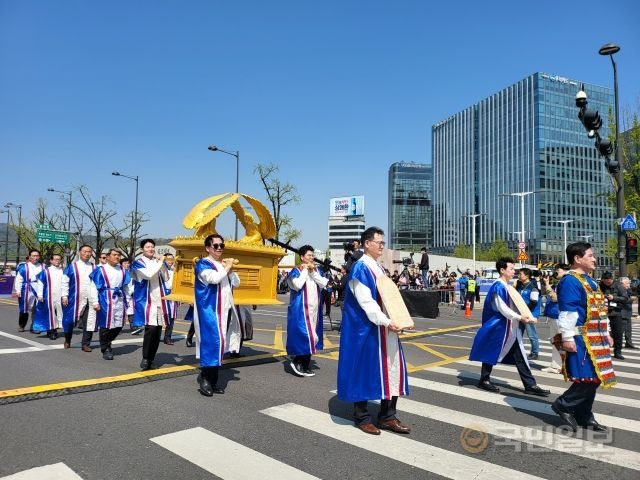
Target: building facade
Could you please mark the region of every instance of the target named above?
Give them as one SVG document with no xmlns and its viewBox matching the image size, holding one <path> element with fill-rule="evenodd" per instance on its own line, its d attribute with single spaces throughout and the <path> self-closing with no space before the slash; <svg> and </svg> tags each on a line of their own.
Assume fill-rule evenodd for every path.
<svg viewBox="0 0 640 480">
<path fill-rule="evenodd" d="M 615 236 L 614 209 L 608 199 L 612 185 L 604 164 L 578 117 L 575 97 L 583 82 L 545 73 L 536 73 L 432 126 L 434 250 L 443 253 L 451 253 L 457 244 L 472 244 L 470 214 L 484 214 L 476 220 L 476 243 L 486 246 L 502 238 L 515 248 L 515 242 L 523 237 L 527 245 L 528 263 L 564 261 L 563 220 L 572 220 L 567 226 L 567 243 L 588 238 L 603 267 L 612 264 L 613 258 L 605 258 L 605 246 L 608 239 Z M 610 109 L 613 103 L 612 89 L 584 83 L 590 109 L 598 110 L 603 119 L 602 137 L 606 137 Z M 521 212 L 521 197 L 507 194 L 533 192 L 522 196 L 524 203 L 524 220 Z"/>
<path fill-rule="evenodd" d="M 400 250 L 418 250 L 423 247 L 429 248 L 432 243 L 432 212 L 431 208 L 432 190 L 432 166 L 428 164 L 400 162 L 390 165 L 388 177 L 388 230 L 387 235 L 389 248 Z"/>
</svg>

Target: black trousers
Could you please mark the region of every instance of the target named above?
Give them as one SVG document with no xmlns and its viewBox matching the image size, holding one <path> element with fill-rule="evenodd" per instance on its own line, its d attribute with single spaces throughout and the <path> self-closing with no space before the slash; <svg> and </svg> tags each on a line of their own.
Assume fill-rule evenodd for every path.
<svg viewBox="0 0 640 480">
<path fill-rule="evenodd" d="M 190 326 L 189 330 L 187 334 L 187 339 L 188 341 L 192 341 L 195 331 L 194 323 L 192 322 Z"/>
<path fill-rule="evenodd" d="M 143 342 L 143 359 L 147 360 L 152 363 L 158 350 L 162 331 L 162 326 L 152 326 L 149 325 L 145 326 Z"/>
<path fill-rule="evenodd" d="M 82 329 L 82 345 L 90 346 L 92 340 L 93 334 L 93 330 L 88 330 L 87 328 L 89 309 L 94 307 L 87 303 L 85 307 L 78 319 L 79 325 Z"/>
<path fill-rule="evenodd" d="M 310 364 L 311 357 L 311 353 L 306 355 L 299 355 L 293 356 L 293 362 L 296 363 L 300 364 L 303 368 L 304 369 L 308 369 Z"/>
<path fill-rule="evenodd" d="M 584 424 L 594 419 L 592 408 L 595 398 L 597 389 L 600 384 L 594 383 L 573 383 L 572 386 L 559 397 L 554 402 L 561 410 L 572 413 L 579 424 Z"/>
<path fill-rule="evenodd" d="M 475 299 L 475 292 L 467 292 L 465 300 L 465 302 L 468 301 L 470 302 L 470 309 L 473 310 Z M 466 304 L 465 307 L 466 309 Z"/>
<path fill-rule="evenodd" d="M 325 310 L 325 314 L 330 317 L 331 307 L 331 303 L 332 293 L 325 290 L 324 289 L 322 293 L 323 297 Z"/>
<path fill-rule="evenodd" d="M 170 324 L 165 328 L 164 339 L 165 341 L 169 339 L 171 339 L 173 328 L 173 319 Z"/>
<path fill-rule="evenodd" d="M 393 396 L 391 400 L 381 400 L 380 410 L 378 416 L 379 421 L 394 419 L 396 415 L 397 396 Z M 354 420 L 356 425 L 360 425 L 370 423 L 372 423 L 370 415 L 367 408 L 367 401 L 354 402 Z"/>
<path fill-rule="evenodd" d="M 25 313 L 27 312 L 23 313 L 19 313 L 18 324 L 19 322 L 19 327 L 23 329 L 25 328 L 28 322 L 29 317 L 29 313 Z"/>
<path fill-rule="evenodd" d="M 517 341 L 516 341 L 506 356 L 507 357 L 511 356 L 513 359 L 522 382 L 525 388 L 529 388 L 536 385 L 536 381 L 531 372 L 522 354 Z M 483 362 L 481 372 L 480 382 L 486 381 L 490 381 L 490 376 L 493 366 L 493 365 Z"/>
<path fill-rule="evenodd" d="M 631 319 L 625 319 L 624 328 L 623 326 L 624 331 L 625 343 L 627 345 L 631 345 L 633 344 L 632 337 L 632 324 Z"/>
<path fill-rule="evenodd" d="M 622 350 L 624 329 L 624 319 L 618 316 L 609 316 L 610 323 L 611 335 L 614 341 L 613 350 L 615 355 L 620 355 Z"/>
<path fill-rule="evenodd" d="M 122 329 L 122 327 L 117 327 L 112 329 L 104 328 L 100 328 L 99 331 L 100 348 L 102 353 L 106 352 L 107 350 L 111 351 L 111 343 L 118 335 Z"/>
<path fill-rule="evenodd" d="M 219 375 L 219 366 L 214 366 L 212 367 L 201 367 L 201 372 L 202 376 L 208 380 L 212 386 L 216 386 L 218 381 Z"/>
</svg>

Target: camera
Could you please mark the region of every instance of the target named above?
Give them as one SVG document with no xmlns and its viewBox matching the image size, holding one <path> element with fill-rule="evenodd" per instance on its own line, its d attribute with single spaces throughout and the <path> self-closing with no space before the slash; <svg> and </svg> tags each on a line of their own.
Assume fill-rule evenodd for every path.
<svg viewBox="0 0 640 480">
<path fill-rule="evenodd" d="M 404 257 L 403 259 L 402 257 L 402 262 L 403 266 L 407 267 L 411 265 L 412 263 L 412 259 L 408 257 Z"/>
<path fill-rule="evenodd" d="M 355 249 L 355 245 L 353 241 L 349 242 L 344 242 L 343 245 L 343 249 L 348 252 L 353 252 Z"/>
</svg>

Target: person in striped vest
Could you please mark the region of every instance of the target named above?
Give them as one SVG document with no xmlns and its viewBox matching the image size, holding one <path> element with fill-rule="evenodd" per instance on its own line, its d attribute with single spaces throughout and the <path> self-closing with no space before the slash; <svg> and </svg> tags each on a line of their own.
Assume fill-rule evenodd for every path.
<svg viewBox="0 0 640 480">
<path fill-rule="evenodd" d="M 287 353 L 291 359 L 291 368 L 294 374 L 301 377 L 306 376 L 314 376 L 315 374 L 310 368 L 311 355 L 323 349 L 323 325 L 322 302 L 322 291 L 328 283 L 328 279 L 322 276 L 314 265 L 314 248 L 309 245 L 303 245 L 298 251 L 302 264 L 298 267 L 292 269 L 287 279 L 290 290 L 290 300 L 287 312 L 287 340 L 286 345 Z"/>
<path fill-rule="evenodd" d="M 126 309 L 127 287 L 129 283 L 129 273 L 120 266 L 120 251 L 111 248 L 107 254 L 107 263 L 99 266 L 90 275 L 90 301 L 96 313 L 99 330 L 100 347 L 104 360 L 113 360 L 112 343 L 121 331 L 126 317 Z"/>
<path fill-rule="evenodd" d="M 37 296 L 38 302 L 35 309 L 34 322 L 34 329 L 40 331 L 46 331 L 48 336 L 52 340 L 56 340 L 58 336 L 58 328 L 62 328 L 62 306 L 61 302 L 63 269 L 61 267 L 62 257 L 58 254 L 52 254 L 50 261 L 50 266 L 43 269 L 36 277 L 35 290 Z"/>
<path fill-rule="evenodd" d="M 614 341 L 609 334 L 606 300 L 596 282 L 589 276 L 596 268 L 597 262 L 590 244 L 585 242 L 577 242 L 569 245 L 566 250 L 567 259 L 571 262 L 571 270 L 562 277 L 557 287 L 557 293 L 559 314 L 557 322 L 560 333 L 555 342 L 560 345 L 566 356 L 563 363 L 563 372 L 565 379 L 573 382 L 570 388 L 553 402 L 552 410 L 575 432 L 578 425 L 601 432 L 606 431 L 606 427 L 597 422 L 592 411 L 598 386 L 608 389 L 615 385 L 616 381 L 611 358 L 611 347 Z"/>
</svg>

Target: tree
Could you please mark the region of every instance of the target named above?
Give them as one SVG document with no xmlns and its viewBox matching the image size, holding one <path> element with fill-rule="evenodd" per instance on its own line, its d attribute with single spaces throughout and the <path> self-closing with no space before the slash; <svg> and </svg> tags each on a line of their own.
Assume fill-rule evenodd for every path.
<svg viewBox="0 0 640 480">
<path fill-rule="evenodd" d="M 284 183 L 276 176 L 279 171 L 279 167 L 272 163 L 267 165 L 259 164 L 254 167 L 254 173 L 258 174 L 270 204 L 276 228 L 276 239 L 287 243 L 295 240 L 300 237 L 301 232 L 293 227 L 293 223 L 292 218 L 282 212 L 282 209 L 288 205 L 298 204 L 300 200 L 296 187 L 288 182 Z"/>
<path fill-rule="evenodd" d="M 33 216 L 33 220 L 29 223 L 23 222 L 19 225 L 11 225 L 20 240 L 21 244 L 25 246 L 27 251 L 32 249 L 36 249 L 40 251 L 43 261 L 48 259 L 54 254 L 64 255 L 64 245 L 53 243 L 41 243 L 37 241 L 36 236 L 37 226 L 42 224 L 51 226 L 53 230 L 66 230 L 66 224 L 67 218 L 65 213 L 48 213 L 48 204 L 46 200 L 42 198 L 38 198 L 35 211 Z M 23 261 L 24 257 L 18 260 Z M 70 249 L 74 246 L 70 244 Z"/>
<path fill-rule="evenodd" d="M 502 239 L 498 239 L 490 245 L 487 249 L 482 249 L 477 256 L 479 260 L 491 261 L 495 261 L 502 257 L 513 257 L 513 252 L 509 248 L 506 242 Z"/>
<path fill-rule="evenodd" d="M 148 217 L 146 213 L 138 212 L 137 219 L 134 216 L 136 212 L 132 211 L 124 217 L 122 225 L 117 226 L 111 222 L 106 229 L 110 241 L 113 242 L 114 247 L 122 251 L 130 259 L 134 259 L 138 246 L 134 239 L 140 239 L 146 235 L 140 233 L 142 225 L 148 221 Z M 124 237 L 121 235 L 129 233 L 129 235 Z"/>
<path fill-rule="evenodd" d="M 466 258 L 470 259 L 473 258 L 473 254 L 472 247 L 468 245 L 461 244 L 457 244 L 454 248 L 452 255 L 453 257 L 462 258 Z"/>
<path fill-rule="evenodd" d="M 89 233 L 94 236 L 93 243 L 95 252 L 98 257 L 106 245 L 106 241 L 110 236 L 108 231 L 113 228 L 112 219 L 116 216 L 117 212 L 114 208 L 113 202 L 108 196 L 103 195 L 98 199 L 93 199 L 90 194 L 86 186 L 80 186 L 75 189 L 78 194 L 75 198 L 79 196 L 80 200 L 76 202 L 72 203 L 72 208 L 76 211 L 80 213 L 90 226 L 87 232 L 80 232 L 81 240 L 84 243 L 91 241 L 87 238 Z"/>
</svg>

